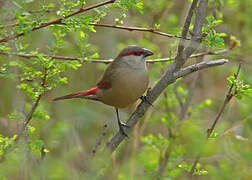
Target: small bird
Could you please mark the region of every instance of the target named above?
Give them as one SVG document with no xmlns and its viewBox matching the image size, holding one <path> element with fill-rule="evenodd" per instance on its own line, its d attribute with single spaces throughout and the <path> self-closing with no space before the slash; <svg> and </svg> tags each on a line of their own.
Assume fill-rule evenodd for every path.
<svg viewBox="0 0 252 180">
<path fill-rule="evenodd" d="M 124 127 L 129 127 L 129 126 L 121 122 L 119 118 L 118 108 L 124 108 L 132 104 L 139 99 L 149 102 L 146 96 L 142 96 L 148 87 L 149 80 L 148 71 L 146 65 L 145 58 L 154 54 L 149 50 L 135 45 L 131 45 L 123 49 L 110 65 L 106 69 L 101 79 L 94 88 L 80 92 L 59 97 L 54 99 L 54 101 L 65 99 L 76 98 L 82 98 L 89 99 L 102 102 L 103 103 L 115 107 L 118 125 L 120 131 L 123 135 L 127 136 L 123 128 Z"/>
</svg>

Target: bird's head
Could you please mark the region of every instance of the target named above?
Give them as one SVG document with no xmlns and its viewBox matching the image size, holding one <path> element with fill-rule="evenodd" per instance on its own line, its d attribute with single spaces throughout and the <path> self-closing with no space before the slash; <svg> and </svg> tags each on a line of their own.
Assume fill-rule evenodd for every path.
<svg viewBox="0 0 252 180">
<path fill-rule="evenodd" d="M 119 53 L 118 57 L 124 59 L 137 59 L 142 60 L 143 58 L 143 60 L 147 57 L 153 55 L 153 54 L 154 53 L 149 50 L 145 48 L 139 47 L 141 46 L 132 45 L 130 46 L 129 46 L 125 48 Z"/>
</svg>

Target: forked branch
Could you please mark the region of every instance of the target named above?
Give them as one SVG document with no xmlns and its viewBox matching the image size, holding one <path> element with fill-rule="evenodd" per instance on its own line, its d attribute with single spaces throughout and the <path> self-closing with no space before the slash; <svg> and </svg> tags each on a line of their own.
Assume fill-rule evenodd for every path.
<svg viewBox="0 0 252 180">
<path fill-rule="evenodd" d="M 91 6 L 86 8 L 80 8 L 80 9 L 73 12 L 67 15 L 62 18 L 55 19 L 55 20 L 44 23 L 42 23 L 38 26 L 32 28 L 31 31 L 33 31 L 49 26 L 54 24 L 58 24 L 62 22 L 64 18 L 65 19 L 66 19 L 81 13 L 98 7 L 103 6 L 108 4 L 113 3 L 116 1 L 114 0 L 110 0 L 94 5 Z M 20 33 L 8 36 L 1 39 L 0 38 L 0 43 L 10 41 L 8 40 L 12 40 L 24 35 L 25 34 L 24 32 L 20 32 Z"/>
<path fill-rule="evenodd" d="M 209 67 L 222 64 L 223 64 L 229 61 L 225 60 L 221 60 L 209 62 L 205 62 L 193 65 L 188 67 L 181 70 L 182 67 L 185 63 L 188 58 L 193 52 L 193 51 L 197 49 L 199 45 L 196 43 L 200 43 L 199 37 L 201 37 L 201 31 L 203 26 L 203 22 L 205 18 L 207 5 L 209 0 L 201 0 L 197 8 L 198 0 L 193 0 L 191 7 L 187 16 L 185 24 L 183 29 L 182 38 L 180 44 L 184 46 L 183 42 L 183 38 L 186 38 L 191 21 L 193 13 L 194 13 L 196 8 L 197 7 L 196 16 L 193 32 L 193 36 L 190 41 L 189 46 L 188 45 L 184 51 L 184 47 L 179 49 L 174 62 L 169 66 L 167 70 L 162 77 L 158 82 L 147 94 L 148 99 L 152 104 L 156 100 L 166 87 L 176 81 L 177 78 L 185 76 L 195 71 Z M 127 122 L 130 127 L 133 127 L 144 115 L 150 106 L 149 103 L 142 102 L 133 113 Z M 125 138 L 119 131 L 107 144 L 111 151 L 114 151 L 118 146 Z"/>
</svg>

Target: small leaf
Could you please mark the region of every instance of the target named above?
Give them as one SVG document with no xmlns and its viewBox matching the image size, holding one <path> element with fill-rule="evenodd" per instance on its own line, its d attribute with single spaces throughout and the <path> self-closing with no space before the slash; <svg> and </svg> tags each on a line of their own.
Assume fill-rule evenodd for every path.
<svg viewBox="0 0 252 180">
<path fill-rule="evenodd" d="M 49 153 L 50 151 L 48 149 L 44 148 L 43 150 L 45 153 Z"/>
</svg>

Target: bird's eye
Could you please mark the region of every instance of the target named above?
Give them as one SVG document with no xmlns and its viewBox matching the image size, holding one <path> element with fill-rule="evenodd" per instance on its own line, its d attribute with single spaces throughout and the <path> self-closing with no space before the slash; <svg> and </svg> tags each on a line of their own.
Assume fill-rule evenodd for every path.
<svg viewBox="0 0 252 180">
<path fill-rule="evenodd" d="M 133 54 L 135 55 L 139 55 L 141 53 L 137 51 L 134 51 Z"/>
</svg>

